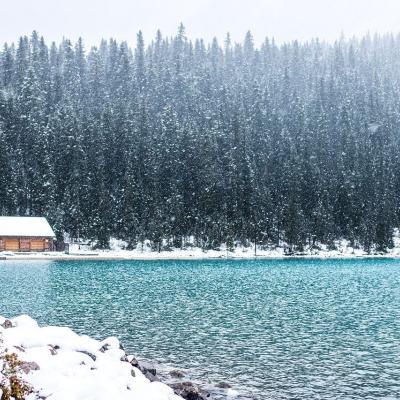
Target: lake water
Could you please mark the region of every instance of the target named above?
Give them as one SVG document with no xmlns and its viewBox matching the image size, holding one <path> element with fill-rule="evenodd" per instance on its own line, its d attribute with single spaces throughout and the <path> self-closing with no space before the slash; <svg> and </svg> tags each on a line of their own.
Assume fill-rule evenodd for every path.
<svg viewBox="0 0 400 400">
<path fill-rule="evenodd" d="M 293 260 L 126 261 L 71 262 L 67 261 L 0 261 L 0 314 L 8 318 L 27 313 L 42 325 L 61 325 L 99 339 L 114 335 L 120 339 L 128 352 L 149 360 L 154 360 L 166 366 L 184 369 L 195 380 L 212 389 L 216 382 L 226 381 L 241 392 L 240 399 L 400 399 L 400 261 L 384 259 L 352 260 Z"/>
</svg>

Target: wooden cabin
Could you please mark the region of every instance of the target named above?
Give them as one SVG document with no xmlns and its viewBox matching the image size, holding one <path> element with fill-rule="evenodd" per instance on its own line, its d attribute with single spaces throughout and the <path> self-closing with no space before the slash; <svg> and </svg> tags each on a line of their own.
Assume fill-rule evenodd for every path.
<svg viewBox="0 0 400 400">
<path fill-rule="evenodd" d="M 0 216 L 0 251 L 29 252 L 50 251 L 54 251 L 54 239 L 55 235 L 46 218 L 40 217 L 10 217 Z"/>
</svg>

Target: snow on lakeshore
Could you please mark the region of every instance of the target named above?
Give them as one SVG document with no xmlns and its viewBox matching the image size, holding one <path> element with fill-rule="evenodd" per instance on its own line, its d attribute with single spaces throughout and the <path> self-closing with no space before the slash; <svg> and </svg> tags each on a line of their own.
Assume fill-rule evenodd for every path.
<svg viewBox="0 0 400 400">
<path fill-rule="evenodd" d="M 43 398 L 50 396 L 52 400 L 107 400 L 111 399 L 158 400 L 183 400 L 175 394 L 171 388 L 161 382 L 151 382 L 144 376 L 140 370 L 134 367 L 128 362 L 120 361 L 125 353 L 120 347 L 119 340 L 113 336 L 100 342 L 84 335 L 80 336 L 68 328 L 64 327 L 39 327 L 36 321 L 25 315 L 11 319 L 13 327 L 6 329 L 0 326 L 0 352 L 16 353 L 19 359 L 25 362 L 35 362 L 41 369 L 31 371 L 27 374 L 23 373 L 21 377 L 31 385 L 37 393 L 33 393 L 26 397 L 27 400 L 37 399 L 39 394 Z M 0 316 L 0 325 L 5 323 L 5 318 Z"/>
<path fill-rule="evenodd" d="M 278 247 L 257 246 L 254 250 L 254 243 L 246 247 L 238 245 L 231 251 L 227 251 L 224 244 L 219 250 L 204 250 L 198 247 L 190 246 L 182 249 L 174 248 L 159 252 L 152 250 L 149 242 L 145 242 L 143 246 L 140 243 L 134 250 L 126 250 L 126 243 L 120 240 L 114 239 L 110 241 L 110 250 L 93 250 L 87 245 L 70 244 L 69 253 L 59 252 L 23 253 L 14 253 L 10 251 L 0 252 L 0 260 L 2 257 L 8 260 L 17 259 L 106 259 L 145 260 L 176 260 L 183 259 L 190 260 L 213 259 L 252 259 L 256 258 L 261 259 L 285 258 L 289 256 L 312 258 L 350 258 L 373 257 L 387 257 L 400 258 L 400 234 L 397 233 L 394 237 L 394 248 L 388 249 L 385 253 L 373 251 L 369 254 L 361 248 L 352 247 L 347 240 L 336 241 L 334 250 L 329 249 L 326 245 L 321 244 L 313 249 L 306 248 L 303 252 L 291 254 L 287 251 L 288 247 L 284 243 Z"/>
<path fill-rule="evenodd" d="M 242 259 L 255 258 L 281 258 L 289 256 L 304 257 L 327 258 L 347 258 L 370 257 L 400 257 L 400 233 L 399 229 L 395 229 L 393 233 L 393 241 L 394 247 L 385 253 L 377 252 L 372 248 L 369 255 L 361 246 L 353 247 L 348 240 L 343 239 L 334 241 L 334 249 L 329 249 L 327 245 L 319 243 L 313 248 L 306 247 L 303 252 L 290 253 L 288 244 L 281 241 L 279 246 L 254 246 L 254 243 L 249 243 L 247 248 L 239 243 L 235 244 L 234 248 L 227 251 L 226 245 L 222 243 L 218 250 L 204 250 L 193 245 L 194 238 L 190 238 L 188 246 L 181 249 L 173 248 L 159 252 L 152 251 L 150 241 L 146 241 L 142 244 L 138 244 L 135 250 L 125 250 L 127 244 L 124 241 L 112 238 L 110 241 L 110 250 L 98 251 L 98 255 L 132 258 L 189 259 L 199 259 L 222 258 Z M 70 245 L 71 252 L 76 254 L 85 253 L 84 248 L 79 249 L 78 243 Z"/>
</svg>

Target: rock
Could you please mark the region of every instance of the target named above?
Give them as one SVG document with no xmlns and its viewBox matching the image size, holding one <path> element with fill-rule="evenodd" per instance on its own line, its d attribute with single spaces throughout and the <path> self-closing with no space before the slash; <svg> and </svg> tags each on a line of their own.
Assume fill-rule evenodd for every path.
<svg viewBox="0 0 400 400">
<path fill-rule="evenodd" d="M 147 373 L 144 373 L 144 375 L 148 380 L 149 378 L 150 382 L 158 382 L 160 381 L 158 377 L 149 372 L 145 372 Z"/>
<path fill-rule="evenodd" d="M 39 365 L 35 362 L 23 362 L 25 363 L 21 364 L 20 369 L 27 374 L 31 371 L 40 370 L 40 369 Z"/>
<path fill-rule="evenodd" d="M 105 351 L 107 351 L 109 349 L 110 345 L 106 343 L 106 344 L 103 345 L 99 350 L 100 352 L 105 353 Z"/>
<path fill-rule="evenodd" d="M 85 354 L 91 358 L 92 358 L 93 361 L 96 361 L 96 356 L 91 353 L 88 352 L 83 350 L 77 350 L 77 351 L 82 353 Z"/>
<path fill-rule="evenodd" d="M 179 370 L 173 370 L 169 372 L 170 376 L 172 376 L 174 378 L 181 378 L 185 377 L 185 373 L 183 371 Z"/>
<path fill-rule="evenodd" d="M 1 326 L 6 329 L 11 328 L 13 328 L 12 322 L 10 320 L 6 319 L 3 324 L 0 324 L 0 326 Z"/>
<path fill-rule="evenodd" d="M 156 373 L 156 369 L 153 364 L 146 362 L 141 362 L 137 364 L 139 364 L 139 368 L 141 372 L 145 375 L 146 375 L 146 372 L 150 372 L 152 375 L 156 376 L 157 372 Z"/>
<path fill-rule="evenodd" d="M 110 344 L 106 343 L 98 350 L 103 353 L 108 350 L 111 346 Z M 125 353 L 125 350 L 123 346 L 119 342 L 119 349 L 124 351 Z"/>
<path fill-rule="evenodd" d="M 137 359 L 136 358 L 132 356 L 131 360 L 129 355 L 128 357 L 128 363 L 129 361 L 131 365 L 137 368 L 139 368 L 139 363 Z"/>
<path fill-rule="evenodd" d="M 48 344 L 49 348 L 50 346 L 50 352 L 52 356 L 53 354 L 53 356 L 58 354 L 55 348 L 52 344 Z"/>
<path fill-rule="evenodd" d="M 215 386 L 219 388 L 228 389 L 226 388 L 231 388 L 231 385 L 229 383 L 225 382 L 220 382 L 215 385 Z"/>
<path fill-rule="evenodd" d="M 129 362 L 132 366 L 137 368 L 140 369 L 139 364 L 139 363 L 135 357 L 131 355 L 127 355 L 125 354 L 120 360 L 124 362 Z"/>
<path fill-rule="evenodd" d="M 25 352 L 25 349 L 19 346 L 18 346 L 14 345 L 16 346 L 12 346 L 22 352 Z"/>
<path fill-rule="evenodd" d="M 201 389 L 195 384 L 191 382 L 184 382 L 180 383 L 176 383 L 170 384 L 168 385 L 173 389 L 175 394 L 182 397 L 187 400 L 204 400 L 211 395 L 210 394 L 210 393 L 202 389 Z"/>
</svg>

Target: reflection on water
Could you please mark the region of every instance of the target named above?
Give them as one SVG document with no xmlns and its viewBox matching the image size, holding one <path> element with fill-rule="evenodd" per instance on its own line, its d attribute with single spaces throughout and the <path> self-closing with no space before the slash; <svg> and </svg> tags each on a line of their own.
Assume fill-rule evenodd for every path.
<svg viewBox="0 0 400 400">
<path fill-rule="evenodd" d="M 63 325 L 100 339 L 114 335 L 120 339 L 128 351 L 142 358 L 152 359 L 167 365 L 186 369 L 193 378 L 213 386 L 216 382 L 227 381 L 241 391 L 240 399 L 353 399 L 400 398 L 400 265 L 397 260 L 353 260 L 157 261 L 40 262 L 0 261 L 0 315 L 11 317 L 25 313 L 38 320 L 41 325 Z"/>
</svg>

